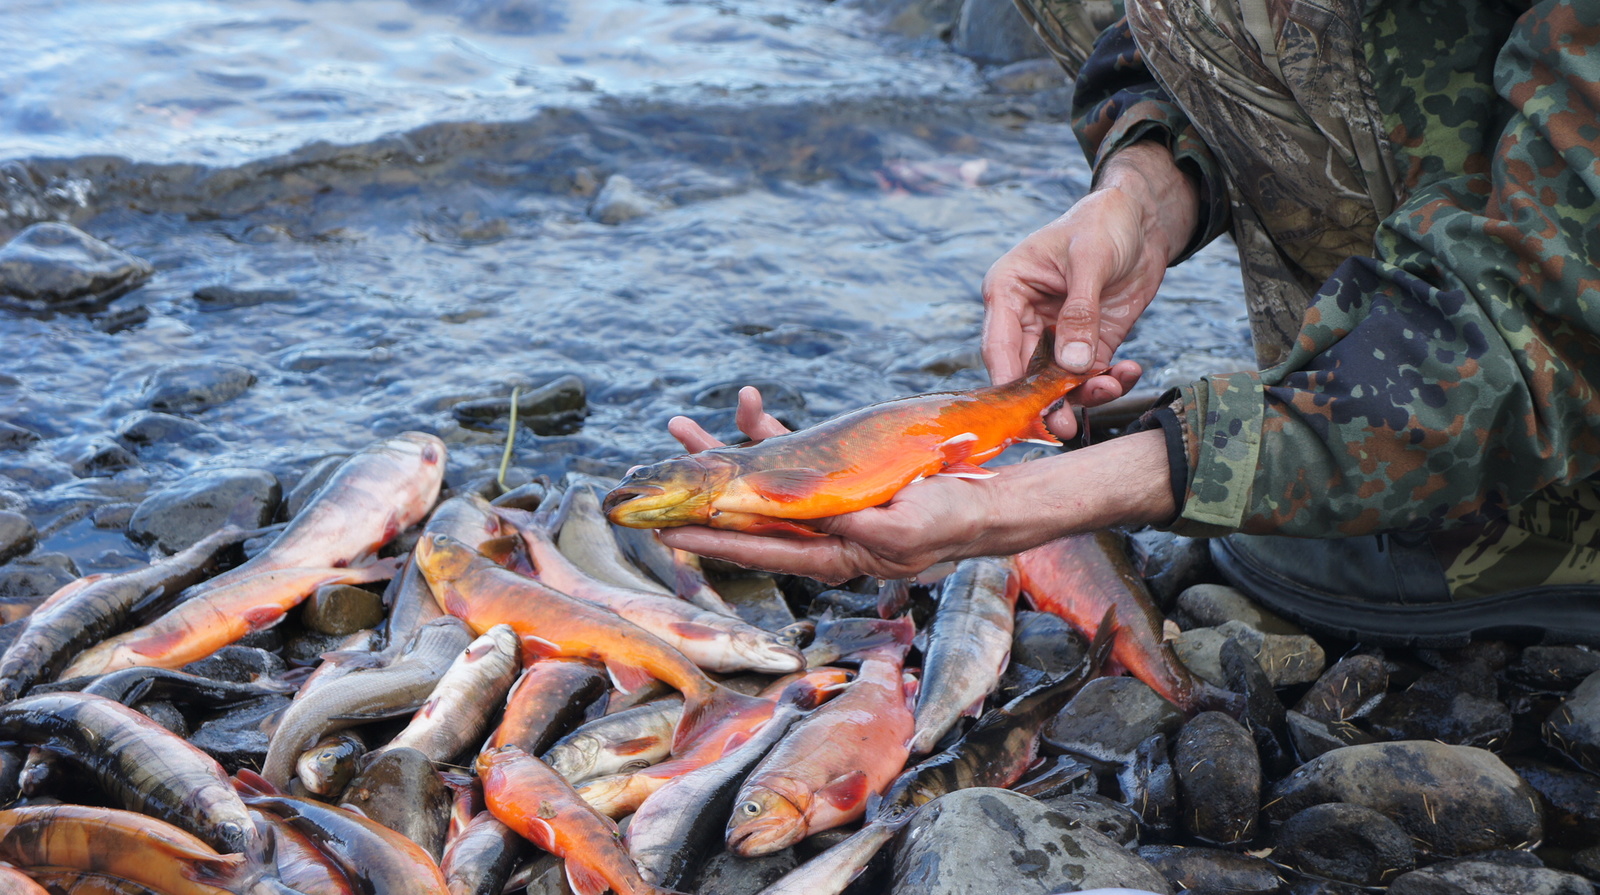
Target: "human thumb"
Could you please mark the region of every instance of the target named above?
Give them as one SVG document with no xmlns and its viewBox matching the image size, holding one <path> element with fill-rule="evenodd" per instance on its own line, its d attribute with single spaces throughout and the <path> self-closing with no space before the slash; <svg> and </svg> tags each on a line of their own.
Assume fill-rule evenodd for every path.
<svg viewBox="0 0 1600 895">
<path fill-rule="evenodd" d="M 1098 339 L 1099 319 L 1098 296 L 1089 294 L 1071 295 L 1064 303 L 1058 317 L 1056 332 L 1056 358 L 1058 363 L 1069 372 L 1078 373 L 1088 372 L 1094 361 L 1094 347 Z"/>
</svg>

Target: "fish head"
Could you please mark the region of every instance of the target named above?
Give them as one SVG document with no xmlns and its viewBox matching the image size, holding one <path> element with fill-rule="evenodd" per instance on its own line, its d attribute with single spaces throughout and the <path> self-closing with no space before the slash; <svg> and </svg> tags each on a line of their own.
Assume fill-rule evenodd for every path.
<svg viewBox="0 0 1600 895">
<path fill-rule="evenodd" d="M 774 853 L 804 838 L 807 828 L 804 811 L 786 796 L 763 786 L 755 786 L 742 793 L 742 798 L 735 806 L 727 827 L 726 845 L 730 851 L 742 857 L 751 857 Z"/>
<path fill-rule="evenodd" d="M 709 524 L 715 512 L 713 503 L 736 477 L 737 469 L 732 460 L 709 451 L 674 458 L 632 470 L 603 500 L 602 508 L 611 522 L 630 528 L 655 528 L 694 524 Z"/>
<path fill-rule="evenodd" d="M 806 670 L 806 658 L 792 643 L 761 629 L 736 628 L 730 642 L 733 650 L 742 658 L 749 669 L 770 674 L 786 674 Z"/>
<path fill-rule="evenodd" d="M 483 557 L 476 550 L 450 535 L 440 532 L 419 538 L 414 548 L 414 560 L 430 584 L 455 581 L 465 575 Z"/>
</svg>

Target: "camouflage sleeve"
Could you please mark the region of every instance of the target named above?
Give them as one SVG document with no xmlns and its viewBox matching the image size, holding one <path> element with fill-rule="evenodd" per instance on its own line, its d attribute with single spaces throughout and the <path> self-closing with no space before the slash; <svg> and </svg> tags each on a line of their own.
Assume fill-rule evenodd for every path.
<svg viewBox="0 0 1600 895">
<path fill-rule="evenodd" d="M 1600 471 L 1600 52 L 1600 5 L 1584 0 L 1548 0 L 1521 18 L 1495 64 L 1494 85 L 1503 114 L 1486 136 L 1481 164 L 1467 157 L 1453 174 L 1421 183 L 1379 230 L 1377 258 L 1351 258 L 1321 287 L 1294 346 L 1282 364 L 1264 371 L 1209 377 L 1180 393 L 1189 466 L 1189 488 L 1176 529 L 1207 534 L 1238 530 L 1308 536 L 1355 535 L 1384 530 L 1421 530 L 1490 519 L 1548 485 L 1584 480 Z"/>
<path fill-rule="evenodd" d="M 1074 133 L 1095 170 L 1096 182 L 1104 162 L 1122 148 L 1145 139 L 1158 140 L 1168 147 L 1181 168 L 1195 178 L 1200 190 L 1200 222 L 1196 232 L 1174 264 L 1190 256 L 1230 227 L 1227 194 L 1219 165 L 1184 112 L 1173 101 L 1145 67 L 1125 17 L 1102 33 L 1076 79 L 1072 114 Z"/>
</svg>

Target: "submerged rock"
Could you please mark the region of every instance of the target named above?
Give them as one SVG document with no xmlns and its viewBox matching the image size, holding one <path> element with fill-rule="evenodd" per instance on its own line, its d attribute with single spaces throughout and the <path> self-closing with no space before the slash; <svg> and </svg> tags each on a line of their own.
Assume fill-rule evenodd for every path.
<svg viewBox="0 0 1600 895">
<path fill-rule="evenodd" d="M 1006 64 L 1025 59 L 1047 56 L 1048 52 L 1027 21 L 1008 0 L 964 0 L 950 44 L 957 53 L 987 64 Z"/>
<path fill-rule="evenodd" d="M 1544 834 L 1536 793 L 1494 754 L 1478 748 L 1450 745 L 1429 741 L 1403 741 L 1351 746 L 1329 752 L 1305 764 L 1270 790 L 1266 809 L 1269 817 L 1281 821 L 1313 805 L 1337 801 L 1363 805 L 1395 821 L 1425 852 L 1450 857 L 1493 848 L 1516 847 L 1539 841 Z"/>
<path fill-rule="evenodd" d="M 1581 876 L 1540 866 L 1523 866 L 1485 861 L 1467 859 L 1437 864 L 1408 873 L 1394 880 L 1388 890 L 1391 895 L 1543 895 L 1594 895 L 1595 886 Z"/>
<path fill-rule="evenodd" d="M 0 295 L 8 296 L 30 307 L 47 308 L 106 302 L 143 284 L 154 274 L 154 268 L 148 263 L 65 223 L 45 222 L 30 225 L 0 249 Z"/>
<path fill-rule="evenodd" d="M 1125 763 L 1131 760 L 1140 743 L 1154 734 L 1169 734 L 1177 730 L 1184 720 L 1184 712 L 1135 677 L 1100 677 L 1088 682 L 1046 729 L 1043 739 L 1053 748 L 1108 762 Z"/>
<path fill-rule="evenodd" d="M 1106 887 L 1126 887 L 1164 893 L 1171 891 L 1159 872 L 1090 826 L 1070 818 L 1018 793 L 992 788 L 973 788 L 953 792 L 925 805 L 901 834 L 888 895 L 1033 895 Z"/>
<path fill-rule="evenodd" d="M 756 895 L 799 864 L 793 848 L 787 848 L 772 854 L 750 858 L 743 858 L 724 851 L 712 857 L 701 870 L 692 891 L 699 895 Z"/>
<path fill-rule="evenodd" d="M 643 191 L 627 175 L 615 174 L 608 178 L 589 206 L 588 213 L 590 218 L 603 224 L 616 225 L 651 214 L 662 209 L 665 205 L 662 200 Z"/>
<path fill-rule="evenodd" d="M 176 414 L 197 413 L 232 400 L 247 391 L 256 381 L 256 375 L 247 368 L 237 364 L 222 362 L 180 362 L 166 365 L 156 370 L 146 381 L 141 399 L 143 406 L 156 411 Z"/>
<path fill-rule="evenodd" d="M 183 549 L 223 527 L 230 520 L 244 527 L 259 527 L 270 522 L 281 498 L 281 488 L 274 474 L 264 470 L 244 468 L 223 468 L 196 473 L 151 495 L 141 502 L 129 522 L 128 536 L 137 543 L 156 546 L 169 553 Z"/>
<path fill-rule="evenodd" d="M 38 532 L 30 520 L 19 514 L 7 511 L 0 511 L 0 564 L 5 563 L 32 550 L 37 541 Z"/>
</svg>

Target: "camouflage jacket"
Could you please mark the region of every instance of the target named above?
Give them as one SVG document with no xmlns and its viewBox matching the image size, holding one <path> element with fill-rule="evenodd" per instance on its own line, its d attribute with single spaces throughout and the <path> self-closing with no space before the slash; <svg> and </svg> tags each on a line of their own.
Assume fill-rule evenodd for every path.
<svg viewBox="0 0 1600 895">
<path fill-rule="evenodd" d="M 1175 529 L 1197 534 L 1245 531 L 1321 537 L 1428 530 L 1491 520 L 1540 495 L 1565 495 L 1567 507 L 1596 501 L 1572 498 L 1600 468 L 1600 101 L 1600 1 L 1547 0 L 1534 6 L 1485 0 L 1457 4 L 1407 0 L 1329 0 L 1357 20 L 1391 157 L 1395 199 L 1376 227 L 1369 254 L 1345 257 L 1310 295 L 1296 333 L 1275 363 L 1263 370 L 1211 376 L 1176 392 L 1190 482 Z M 1215 153 L 1143 64 L 1124 20 L 1104 33 L 1078 76 L 1074 128 L 1095 165 L 1139 138 L 1163 139 L 1202 186 L 1202 223 L 1190 251 L 1229 228 L 1227 190 Z"/>
</svg>

